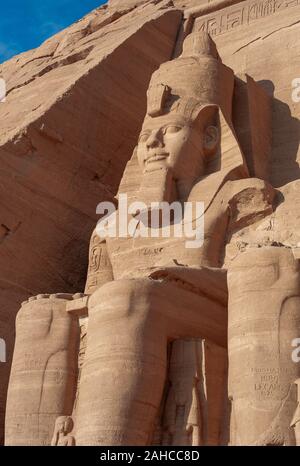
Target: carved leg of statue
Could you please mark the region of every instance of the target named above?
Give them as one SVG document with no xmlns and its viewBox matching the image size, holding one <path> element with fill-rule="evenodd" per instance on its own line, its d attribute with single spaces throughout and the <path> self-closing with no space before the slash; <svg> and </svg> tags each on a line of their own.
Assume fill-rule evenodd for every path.
<svg viewBox="0 0 300 466">
<path fill-rule="evenodd" d="M 165 382 L 167 359 L 167 345 L 170 340 L 187 337 L 208 337 L 222 346 L 226 345 L 227 312 L 223 306 L 191 292 L 177 287 L 171 283 L 162 283 L 148 279 L 124 280 L 108 283 L 94 293 L 90 298 L 89 311 L 89 326 L 86 359 L 83 366 L 77 414 L 76 445 L 146 445 L 151 437 Z"/>
<path fill-rule="evenodd" d="M 203 341 L 200 339 L 188 339 L 173 341 L 170 362 L 168 373 L 169 388 L 165 405 L 162 422 L 163 430 L 163 445 L 203 445 L 203 421 L 206 420 L 205 411 L 206 406 L 204 401 L 204 397 L 201 397 L 201 388 L 203 388 L 202 367 L 202 345 Z"/>
<path fill-rule="evenodd" d="M 72 299 L 72 295 L 63 295 L 40 295 L 23 304 L 17 316 L 16 325 L 16 340 L 7 399 L 6 422 L 6 445 L 24 446 L 29 445 L 50 445 L 57 417 L 72 414 L 76 385 L 79 329 L 77 319 L 66 313 L 66 305 L 67 299 Z"/>
<path fill-rule="evenodd" d="M 232 264 L 228 273 L 229 303 L 229 328 L 228 332 L 229 348 L 229 393 L 233 401 L 233 411 L 235 418 L 235 445 L 295 445 L 295 432 L 290 425 L 297 406 L 297 400 L 294 382 L 300 377 L 300 365 L 292 360 L 292 340 L 300 336 L 300 299 L 299 262 L 294 259 L 291 249 L 270 247 L 251 249 L 240 255 Z"/>
<path fill-rule="evenodd" d="M 163 445 L 188 445 L 192 446 L 207 445 L 219 445 L 226 441 L 226 434 L 229 428 L 225 421 L 227 405 L 226 401 L 227 383 L 227 351 L 211 342 L 198 338 L 173 341 L 170 363 L 168 371 L 168 382 L 169 388 L 162 418 L 163 434 Z"/>
</svg>

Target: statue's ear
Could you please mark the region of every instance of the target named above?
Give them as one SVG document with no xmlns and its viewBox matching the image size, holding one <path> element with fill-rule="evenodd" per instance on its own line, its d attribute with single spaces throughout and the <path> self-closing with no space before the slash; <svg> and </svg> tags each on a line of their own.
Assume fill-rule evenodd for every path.
<svg viewBox="0 0 300 466">
<path fill-rule="evenodd" d="M 219 112 L 219 107 L 214 104 L 209 104 L 199 108 L 198 113 L 196 117 L 197 123 L 203 135 L 203 151 L 205 155 L 210 156 L 214 155 L 216 152 L 220 143 L 220 135 Z"/>
<path fill-rule="evenodd" d="M 203 142 L 203 146 L 205 155 L 209 156 L 215 154 L 217 149 L 220 142 L 220 128 L 214 125 L 210 125 L 205 128 L 204 129 Z"/>
</svg>

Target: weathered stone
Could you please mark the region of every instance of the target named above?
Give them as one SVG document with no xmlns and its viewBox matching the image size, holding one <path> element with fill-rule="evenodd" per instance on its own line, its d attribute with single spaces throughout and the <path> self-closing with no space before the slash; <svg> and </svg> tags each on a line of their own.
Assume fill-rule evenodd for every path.
<svg viewBox="0 0 300 466">
<path fill-rule="evenodd" d="M 7 404 L 7 444 L 106 445 L 299 445 L 299 393 L 300 365 L 291 355 L 300 335 L 299 286 L 300 231 L 299 226 L 299 128 L 300 106 L 293 93 L 292 82 L 298 76 L 297 61 L 299 54 L 299 0 L 293 2 L 220 0 L 215 2 L 187 0 L 111 0 L 79 22 L 45 42 L 38 50 L 26 53 L 2 65 L 0 71 L 8 80 L 8 98 L 0 108 L 1 123 L 0 150 L 6 156 L 1 184 L 9 204 L 3 207 L 3 222 L 0 233 L 3 262 L 4 305 L 0 315 L 7 323 L 3 333 L 10 337 L 16 302 L 26 299 L 17 318 L 17 336 Z M 176 202 L 203 202 L 203 210 L 183 219 L 183 227 L 203 227 L 203 239 L 193 230 L 193 237 L 176 235 L 176 216 L 166 224 L 162 206 Z M 116 206 L 115 221 L 133 222 L 134 232 L 103 238 L 104 220 L 95 227 L 95 206 L 103 199 Z M 40 352 L 35 347 L 43 338 L 29 332 L 30 326 L 41 331 L 43 320 L 58 305 L 61 321 L 75 326 L 66 336 L 50 331 Z M 38 361 L 45 361 L 54 346 L 70 352 L 71 367 L 59 358 L 52 370 L 64 373 L 63 384 L 43 386 L 49 368 Z M 21 379 L 32 375 L 25 369 L 31 360 L 43 378 L 34 377 L 22 385 Z M 87 256 L 87 238 L 91 233 L 85 293 L 83 279 Z M 130 212 L 122 212 L 124 193 L 129 203 L 138 202 Z M 156 235 L 151 236 L 150 219 L 157 214 Z M 65 405 L 64 392 L 72 391 L 71 403 Z M 164 226 L 171 227 L 168 236 L 164 235 Z M 45 393 L 42 405 L 38 393 Z"/>
<path fill-rule="evenodd" d="M 74 293 L 84 288 L 89 237 L 96 219 L 96 204 L 105 199 L 111 200 L 116 192 L 125 165 L 131 154 L 146 108 L 146 91 L 152 72 L 171 56 L 182 13 L 163 6 L 163 2 L 124 15 L 118 19 L 105 8 L 100 8 L 79 22 L 45 42 L 39 49 L 22 54 L 0 65 L 0 73 L 7 81 L 8 94 L 5 104 L 0 104 L 0 153 L 2 169 L 0 175 L 1 207 L 0 251 L 1 261 L 0 281 L 1 287 L 0 337 L 7 342 L 7 363 L 0 366 L 0 444 L 3 439 L 4 406 L 14 342 L 14 320 L 19 304 L 31 295 L 43 292 L 69 291 Z M 95 29 L 96 17 L 100 26 Z M 122 110 L 126 101 L 126 115 Z M 106 20 L 101 27 L 101 17 Z"/>
</svg>

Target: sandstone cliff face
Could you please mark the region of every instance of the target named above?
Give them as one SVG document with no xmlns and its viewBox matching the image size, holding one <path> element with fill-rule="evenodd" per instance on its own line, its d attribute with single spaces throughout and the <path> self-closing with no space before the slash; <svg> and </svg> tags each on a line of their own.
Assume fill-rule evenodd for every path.
<svg viewBox="0 0 300 466">
<path fill-rule="evenodd" d="M 139 5 L 147 3 L 147 0 L 110 0 L 108 3 L 109 7 L 112 9 L 121 10 L 124 8 L 134 8 Z"/>
<path fill-rule="evenodd" d="M 214 39 L 220 51 L 224 63 L 233 68 L 243 80 L 246 73 L 259 82 L 269 95 L 273 97 L 272 122 L 272 133 L 273 137 L 270 170 L 270 181 L 276 188 L 300 177 L 299 169 L 300 151 L 299 147 L 300 127 L 300 104 L 294 101 L 292 97 L 292 81 L 300 76 L 299 63 L 300 24 L 299 22 L 300 4 L 299 0 L 294 2 L 271 3 L 261 1 L 241 2 L 222 11 L 212 13 L 197 19 L 198 27 L 208 27 L 215 20 L 214 33 Z M 227 25 L 225 19 L 225 11 L 228 16 Z M 219 26 L 222 17 L 223 27 Z"/>
<path fill-rule="evenodd" d="M 246 153 L 252 143 L 247 134 L 247 110 L 240 112 L 244 96 L 245 75 L 249 74 L 273 97 L 272 128 L 273 135 L 269 181 L 278 188 L 299 177 L 300 104 L 292 100 L 292 80 L 300 76 L 300 25 L 299 20 L 300 0 L 267 1 L 261 0 L 207 2 L 203 0 L 110 0 L 107 6 L 100 7 L 75 24 L 46 41 L 38 49 L 24 53 L 1 65 L 0 74 L 7 80 L 8 92 L 6 103 L 0 106 L 0 154 L 1 160 L 0 183 L 1 200 L 0 211 L 0 305 L 0 338 L 6 339 L 8 363 L 0 365 L 0 444 L 7 384 L 14 341 L 15 316 L 22 300 L 42 292 L 81 292 L 85 282 L 88 242 L 96 220 L 95 207 L 101 200 L 113 200 L 126 163 L 132 153 L 146 108 L 146 92 L 152 72 L 163 62 L 180 52 L 182 36 L 193 30 L 206 30 L 212 35 L 224 63 L 233 68 L 240 79 L 235 82 L 238 98 L 233 107 L 234 122 Z M 281 189 L 284 196 L 289 189 Z M 300 195 L 293 191 L 294 198 Z"/>
<path fill-rule="evenodd" d="M 111 11 L 105 6 L 94 11 L 80 21 L 46 41 L 38 49 L 24 53 L 1 65 L 0 75 L 6 79 L 8 92 L 6 103 L 0 106 L 0 152 L 1 162 L 0 185 L 1 196 L 0 219 L 0 284 L 1 290 L 0 337 L 6 340 L 8 362 L 0 365 L 0 440 L 2 436 L 6 391 L 14 341 L 15 316 L 21 301 L 42 291 L 82 291 L 85 280 L 89 238 L 96 219 L 95 206 L 104 199 L 111 200 L 115 194 L 125 165 L 133 150 L 146 106 L 146 90 L 152 73 L 160 64 L 171 57 L 182 14 L 179 10 L 168 8 L 168 2 L 163 1 L 120 12 Z"/>
<path fill-rule="evenodd" d="M 147 4 L 152 0 L 109 0 L 108 5 L 111 10 L 115 10 L 122 11 L 123 9 L 130 8 L 134 8 L 143 4 Z M 209 0 L 174 0 L 169 2 L 170 6 L 172 2 L 172 4 L 178 7 L 185 8 L 196 7 L 200 5 L 207 5 L 209 2 Z"/>
</svg>

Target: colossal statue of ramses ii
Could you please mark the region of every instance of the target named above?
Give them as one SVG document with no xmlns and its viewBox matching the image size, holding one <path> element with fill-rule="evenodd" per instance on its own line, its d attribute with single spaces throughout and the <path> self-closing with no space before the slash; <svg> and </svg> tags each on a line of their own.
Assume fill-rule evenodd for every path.
<svg viewBox="0 0 300 466">
<path fill-rule="evenodd" d="M 299 267 L 291 246 L 275 240 L 276 230 L 266 227 L 280 210 L 281 194 L 267 182 L 267 150 L 270 131 L 260 134 L 268 124 L 258 127 L 252 114 L 252 137 L 259 142 L 251 153 L 244 154 L 234 128 L 232 114 L 235 85 L 234 72 L 222 63 L 214 43 L 205 32 L 193 32 L 186 37 L 180 57 L 161 65 L 152 76 L 147 95 L 147 111 L 133 155 L 126 168 L 119 188 L 117 217 L 121 215 L 121 195 L 127 194 L 128 203 L 143 202 L 145 217 L 150 218 L 157 203 L 179 203 L 184 210 L 188 204 L 203 203 L 204 228 L 203 241 L 198 247 L 187 247 L 187 237 L 175 235 L 171 218 L 168 238 L 163 233 L 164 224 L 159 223 L 155 235 L 151 235 L 151 224 L 142 225 L 150 235 L 120 235 L 102 238 L 96 228 L 91 237 L 88 273 L 85 294 L 71 295 L 40 295 L 23 304 L 17 319 L 17 335 L 7 405 L 6 440 L 7 445 L 57 444 L 64 433 L 61 420 L 73 418 L 63 437 L 63 444 L 90 445 L 249 445 L 293 445 L 299 442 L 299 430 L 296 382 L 300 376 L 300 367 L 291 358 L 291 341 L 300 334 Z M 257 83 L 248 78 L 247 85 L 248 98 L 254 102 L 249 111 L 258 111 L 268 121 L 271 102 Z M 125 215 L 128 221 L 140 213 L 138 207 Z M 197 208 L 188 222 L 198 226 Z"/>
</svg>

